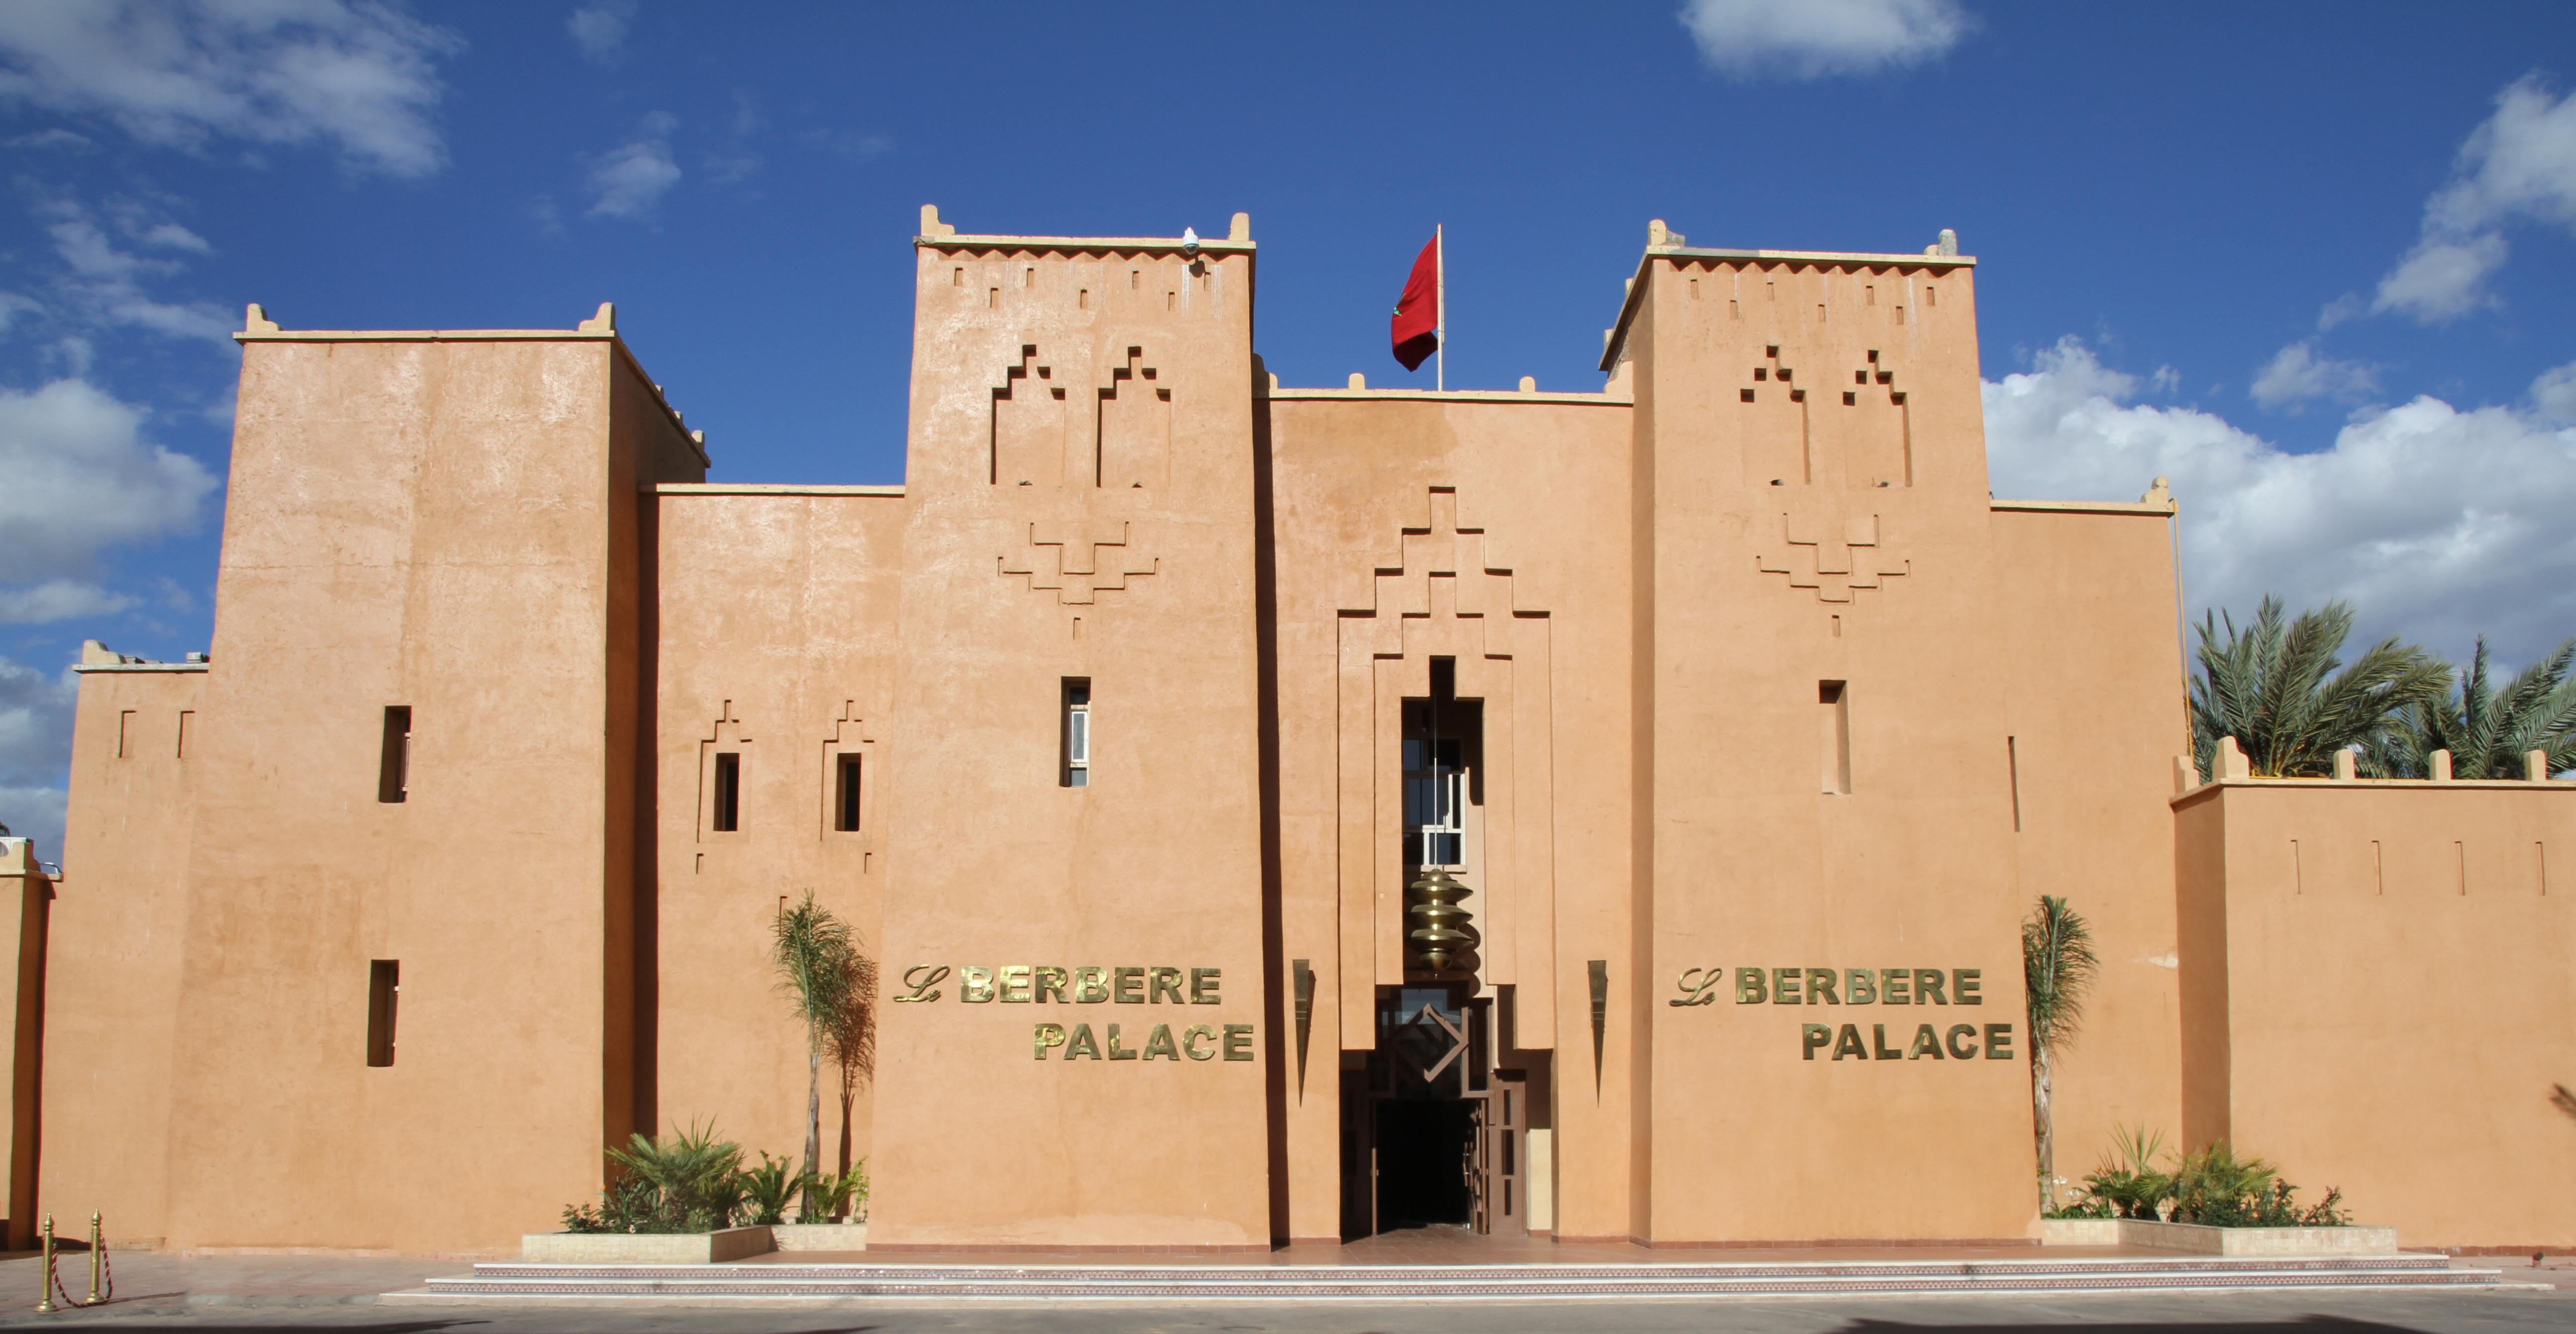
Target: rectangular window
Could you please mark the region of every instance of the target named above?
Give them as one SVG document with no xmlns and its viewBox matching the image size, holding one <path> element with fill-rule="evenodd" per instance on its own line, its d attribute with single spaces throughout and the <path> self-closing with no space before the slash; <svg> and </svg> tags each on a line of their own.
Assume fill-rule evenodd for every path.
<svg viewBox="0 0 2576 1334">
<path fill-rule="evenodd" d="M 382 744 L 380 758 L 379 802 L 400 803 L 407 800 L 408 751 L 411 732 L 411 708 L 407 706 L 387 706 L 383 712 Z"/>
<path fill-rule="evenodd" d="M 1062 757 L 1061 784 L 1067 787 L 1087 787 L 1090 756 L 1090 682 L 1088 678 L 1065 678 L 1062 684 L 1062 717 L 1061 740 Z"/>
<path fill-rule="evenodd" d="M 835 767 L 834 829 L 841 832 L 853 832 L 860 829 L 862 802 L 862 755 L 845 753 L 837 756 Z"/>
<path fill-rule="evenodd" d="M 399 962 L 395 960 L 373 960 L 370 965 L 367 1034 L 367 1065 L 371 1067 L 389 1067 L 395 1063 L 396 1011 L 399 989 Z"/>
<path fill-rule="evenodd" d="M 736 832 L 739 828 L 739 808 L 740 754 L 735 752 L 721 752 L 715 755 L 711 812 L 711 828 L 717 832 Z"/>
<path fill-rule="evenodd" d="M 116 757 L 120 759 L 129 758 L 132 754 L 130 740 L 135 714 L 135 710 L 124 710 L 119 712 Z"/>
<path fill-rule="evenodd" d="M 1848 697 L 1846 683 L 1838 681 L 1820 681 L 1820 700 L 1822 755 L 1822 791 L 1829 794 L 1848 794 L 1852 791 Z"/>
<path fill-rule="evenodd" d="M 176 758 L 186 758 L 193 728 L 194 710 L 184 710 L 179 713 L 176 746 Z"/>
</svg>

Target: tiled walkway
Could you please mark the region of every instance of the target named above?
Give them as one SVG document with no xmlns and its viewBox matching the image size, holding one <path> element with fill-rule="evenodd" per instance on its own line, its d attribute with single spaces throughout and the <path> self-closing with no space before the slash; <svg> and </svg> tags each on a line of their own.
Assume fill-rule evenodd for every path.
<svg viewBox="0 0 2576 1334">
<path fill-rule="evenodd" d="M 1478 1238 L 1460 1229 L 1427 1229 L 1373 1238 L 1347 1246 L 1301 1246 L 1266 1252 L 1200 1252 L 1106 1253 L 1095 1251 L 773 1253 L 742 1262 L 745 1266 L 788 1263 L 868 1263 L 1174 1266 L 1207 1264 L 1241 1266 L 1475 1264 L 1744 1264 L 1861 1261 L 1924 1262 L 2031 1258 L 2076 1259 L 2141 1253 L 2089 1248 L 1994 1247 L 1780 1248 L 1649 1248 L 1620 1244 L 1557 1244 L 1543 1238 Z M 371 1303 L 379 1293 L 416 1288 L 433 1276 L 454 1275 L 471 1267 L 461 1258 L 227 1255 L 195 1256 L 127 1251 L 113 1255 L 117 1309 L 321 1306 Z M 2537 1267 L 2526 1257 L 2475 1257 L 2458 1264 L 2501 1269 L 2506 1279 L 2576 1289 L 2576 1258 L 2552 1255 Z M 38 1293 L 40 1262 L 24 1253 L 0 1257 L 0 1307 L 32 1306 Z M 86 1295 L 87 1256 L 73 1251 L 58 1257 L 63 1285 L 75 1299 Z"/>
<path fill-rule="evenodd" d="M 1152 1267 L 1217 1266 L 1276 1266 L 1684 1264 L 1741 1264 L 1875 1261 L 1922 1262 L 2016 1259 L 2074 1259 L 2171 1254 L 2130 1248 L 2040 1247 L 2035 1244 L 1987 1247 L 1934 1246 L 1726 1248 L 1652 1248 L 1626 1243 L 1558 1243 L 1544 1236 L 1479 1236 L 1464 1227 L 1436 1226 L 1390 1232 L 1345 1245 L 1303 1244 L 1264 1252 L 1224 1251 L 971 1250 L 770 1253 L 740 1263 L 857 1263 L 1025 1265 L 1089 1264 Z"/>
</svg>

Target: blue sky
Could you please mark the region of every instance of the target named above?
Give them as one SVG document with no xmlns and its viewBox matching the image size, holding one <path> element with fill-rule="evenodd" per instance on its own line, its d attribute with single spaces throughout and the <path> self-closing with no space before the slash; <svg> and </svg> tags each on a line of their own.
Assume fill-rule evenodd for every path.
<svg viewBox="0 0 2576 1334">
<path fill-rule="evenodd" d="M 0 17 L 0 781 L 0 820 L 49 840 L 58 823 L 72 659 L 83 637 L 164 659 L 206 645 L 241 306 L 257 300 L 287 327 L 565 327 L 612 299 L 630 345 L 709 439 L 720 481 L 898 481 L 909 345 L 910 237 L 924 201 L 966 231 L 1170 235 L 1248 211 L 1264 251 L 1258 344 L 1284 383 L 1415 382 L 1386 353 L 1385 312 L 1434 221 L 1449 226 L 1452 386 L 1596 388 L 1599 339 L 1653 216 L 1705 245 L 1911 251 L 1950 226 L 1978 257 L 1990 446 L 1999 494 L 2134 498 L 2157 473 L 2176 478 L 2193 607 L 2353 598 L 2368 634 L 2403 633 L 2456 656 L 2482 631 L 2519 661 L 2576 632 L 2576 319 L 2576 5 L 2013 5 L 1984 0 L 1696 0 L 1621 7 L 1316 5 L 1235 9 L 632 4 L 392 5 L 363 0 L 216 0 L 160 4 L 17 0 Z"/>
</svg>

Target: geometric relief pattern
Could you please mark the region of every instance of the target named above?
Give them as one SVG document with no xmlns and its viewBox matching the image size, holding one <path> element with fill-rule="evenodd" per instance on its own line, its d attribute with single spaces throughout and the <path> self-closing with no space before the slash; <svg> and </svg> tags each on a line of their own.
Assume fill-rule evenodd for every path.
<svg viewBox="0 0 2576 1334">
<path fill-rule="evenodd" d="M 1345 632 L 1357 631 L 1368 639 L 1374 656 L 1403 657 L 1403 623 L 1448 615 L 1468 623 L 1490 656 L 1508 657 L 1512 650 L 1507 631 L 1490 625 L 1490 619 L 1545 616 L 1543 612 L 1522 611 L 1514 605 L 1512 570 L 1487 566 L 1483 527 L 1459 523 L 1455 488 L 1431 488 L 1427 522 L 1401 528 L 1394 563 L 1374 568 L 1372 606 L 1340 609 L 1344 620 L 1374 619 L 1379 623 L 1367 630 L 1346 623 Z"/>
<path fill-rule="evenodd" d="M 998 573 L 1003 576 L 1025 576 L 1032 591 L 1055 592 L 1061 605 L 1092 605 L 1100 592 L 1126 591 L 1129 579 L 1157 574 L 1160 559 L 1145 552 L 1134 540 L 1131 525 L 1124 521 L 1031 521 L 1027 547 L 1014 555 L 997 558 Z"/>
<path fill-rule="evenodd" d="M 1882 542 L 1879 517 L 1875 514 L 1843 522 L 1837 534 L 1831 524 L 1793 518 L 1783 513 L 1778 554 L 1757 554 L 1757 571 L 1787 576 L 1788 587 L 1813 590 L 1821 603 L 1853 602 L 1855 590 L 1883 588 L 1883 579 L 1910 574 L 1910 561 L 1893 557 Z"/>
<path fill-rule="evenodd" d="M 1478 804 L 1484 815 L 1470 906 L 1484 935 L 1482 979 L 1493 986 L 1553 976 L 1555 903 L 1553 768 L 1552 616 L 1517 605 L 1514 573 L 1480 524 L 1463 520 L 1456 487 L 1431 487 L 1419 520 L 1401 523 L 1392 545 L 1350 571 L 1326 605 L 1336 605 L 1335 860 L 1340 907 L 1338 956 L 1341 1039 L 1351 1051 L 1380 1045 L 1371 1023 L 1376 984 L 1402 981 L 1402 814 L 1399 760 L 1403 701 L 1429 693 L 1432 659 L 1450 659 L 1458 698 L 1480 700 L 1483 721 Z M 1516 1022 L 1520 1045 L 1548 1049 L 1555 1042 L 1553 990 L 1524 987 Z"/>
</svg>

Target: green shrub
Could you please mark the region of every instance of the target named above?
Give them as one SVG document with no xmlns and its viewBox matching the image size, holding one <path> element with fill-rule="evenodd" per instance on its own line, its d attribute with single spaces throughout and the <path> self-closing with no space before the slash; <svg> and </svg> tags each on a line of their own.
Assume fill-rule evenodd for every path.
<svg viewBox="0 0 2576 1334">
<path fill-rule="evenodd" d="M 2294 1186 L 2280 1178 L 2274 1166 L 2259 1158 L 2239 1158 L 2223 1140 L 2183 1158 L 2173 1177 L 2174 1221 L 2221 1227 L 2345 1226 L 2349 1215 L 2340 1208 L 2340 1188 L 2331 1188 L 2321 1202 L 2303 1211 L 2296 1206 Z"/>
<path fill-rule="evenodd" d="M 2115 1128 L 2114 1153 L 2085 1178 L 2090 1197 L 2101 1202 L 2106 1212 L 2094 1216 L 2155 1220 L 2159 1204 L 2173 1195 L 2175 1178 L 2153 1166 L 2162 1145 L 2162 1132 L 2151 1132 L 2142 1127 Z"/>
<path fill-rule="evenodd" d="M 659 1141 L 637 1133 L 626 1148 L 606 1151 L 614 1173 L 597 1206 L 570 1206 L 563 1212 L 566 1229 L 577 1232 L 682 1233 L 714 1231 L 729 1226 L 742 1208 L 745 1188 L 738 1145 L 713 1140 L 713 1123 Z"/>
<path fill-rule="evenodd" d="M 808 1183 L 808 1175 L 796 1168 L 792 1159 L 774 1159 L 762 1150 L 760 1166 L 741 1170 L 739 1174 L 744 1204 L 744 1222 L 749 1225 L 776 1225 L 784 1222 L 784 1211 L 788 1204 Z"/>
<path fill-rule="evenodd" d="M 808 1221 L 835 1220 L 862 1214 L 870 1190 L 865 1158 L 860 1158 L 844 1173 L 837 1175 L 825 1173 L 814 1180 L 816 1217 Z"/>
</svg>

